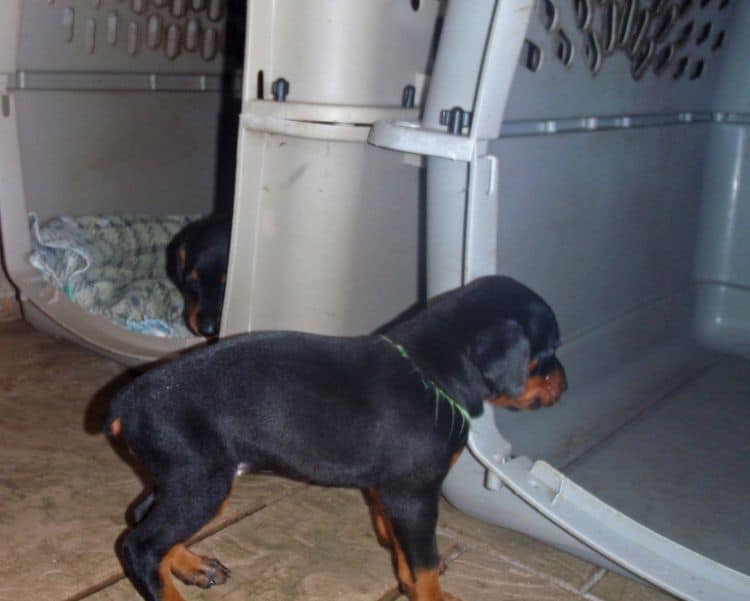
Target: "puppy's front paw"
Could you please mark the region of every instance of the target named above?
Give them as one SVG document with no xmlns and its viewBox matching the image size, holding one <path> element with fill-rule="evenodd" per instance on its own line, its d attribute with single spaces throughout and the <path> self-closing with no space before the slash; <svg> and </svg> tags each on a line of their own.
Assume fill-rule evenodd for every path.
<svg viewBox="0 0 750 601">
<path fill-rule="evenodd" d="M 206 589 L 216 585 L 224 584 L 229 579 L 231 571 L 218 560 L 214 558 L 203 557 L 190 553 L 190 562 L 182 562 L 178 565 L 172 564 L 172 573 L 186 584 L 193 585 Z"/>
<path fill-rule="evenodd" d="M 211 586 L 224 584 L 231 575 L 231 571 L 218 560 L 214 558 L 204 558 L 202 569 L 198 576 L 197 580 L 194 584 L 202 588 L 210 588 Z"/>
</svg>

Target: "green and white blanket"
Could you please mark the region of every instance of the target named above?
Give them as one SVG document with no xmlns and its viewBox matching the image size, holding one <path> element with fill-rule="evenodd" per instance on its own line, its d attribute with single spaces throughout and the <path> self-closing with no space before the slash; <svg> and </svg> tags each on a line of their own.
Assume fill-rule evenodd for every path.
<svg viewBox="0 0 750 601">
<path fill-rule="evenodd" d="M 186 337 L 192 336 L 183 322 L 183 298 L 166 274 L 166 247 L 177 232 L 197 216 L 143 217 L 139 216 L 55 217 L 42 226 L 33 213 L 30 217 L 33 251 L 29 261 L 48 279 L 56 284 L 71 300 L 92 313 L 104 316 L 114 323 L 131 331 L 152 335 Z"/>
</svg>

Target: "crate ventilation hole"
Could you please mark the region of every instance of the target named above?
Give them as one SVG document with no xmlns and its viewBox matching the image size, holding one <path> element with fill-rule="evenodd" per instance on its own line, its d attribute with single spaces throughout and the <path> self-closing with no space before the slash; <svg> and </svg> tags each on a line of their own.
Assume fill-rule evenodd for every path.
<svg viewBox="0 0 750 601">
<path fill-rule="evenodd" d="M 576 54 L 576 44 L 561 26 L 561 7 L 567 7 L 580 37 L 581 59 L 593 76 L 603 68 L 607 58 L 617 53 L 624 53 L 630 63 L 630 73 L 637 82 L 651 69 L 658 77 L 668 72 L 675 81 L 687 75 L 691 81 L 699 79 L 705 71 L 706 57 L 692 59 L 691 54 L 697 54 L 707 48 L 709 52 L 715 52 L 723 46 L 726 36 L 725 30 L 717 31 L 711 19 L 726 9 L 732 0 L 561 0 L 537 0 L 537 17 L 552 39 L 552 52 L 556 60 L 565 67 L 572 65 Z M 542 65 L 544 57 L 542 45 L 525 39 L 519 62 L 531 72 L 538 72 Z"/>
<path fill-rule="evenodd" d="M 163 51 L 169 59 L 177 59 L 183 52 L 196 53 L 206 62 L 214 60 L 219 52 L 226 0 L 81 0 L 75 1 L 67 0 L 62 12 L 63 41 L 70 44 L 76 42 L 76 36 L 81 36 L 87 53 L 94 54 L 99 44 L 115 47 L 121 43 L 130 56 L 137 56 L 143 51 Z M 62 4 L 59 0 L 49 0 L 49 5 Z"/>
</svg>

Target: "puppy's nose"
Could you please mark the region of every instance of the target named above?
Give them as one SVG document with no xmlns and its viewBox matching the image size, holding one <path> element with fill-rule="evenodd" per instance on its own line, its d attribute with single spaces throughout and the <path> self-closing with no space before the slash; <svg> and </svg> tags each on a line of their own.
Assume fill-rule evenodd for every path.
<svg viewBox="0 0 750 601">
<path fill-rule="evenodd" d="M 216 321 L 211 320 L 202 321 L 199 325 L 199 331 L 201 335 L 205 337 L 210 338 L 214 337 L 218 335 L 218 325 Z"/>
</svg>

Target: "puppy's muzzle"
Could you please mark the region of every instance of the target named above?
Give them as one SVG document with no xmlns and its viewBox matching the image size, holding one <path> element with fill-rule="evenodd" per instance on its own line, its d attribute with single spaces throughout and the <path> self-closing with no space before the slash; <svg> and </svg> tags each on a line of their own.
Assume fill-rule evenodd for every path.
<svg viewBox="0 0 750 601">
<path fill-rule="evenodd" d="M 530 374 L 527 380 L 525 390 L 518 396 L 501 395 L 492 401 L 492 404 L 509 409 L 520 409 L 531 410 L 543 407 L 548 407 L 557 403 L 562 395 L 568 387 L 566 374 L 564 368 L 555 358 L 553 364 L 543 371 L 545 373 L 536 373 L 537 369 L 536 363 L 532 361 L 529 367 Z"/>
</svg>

